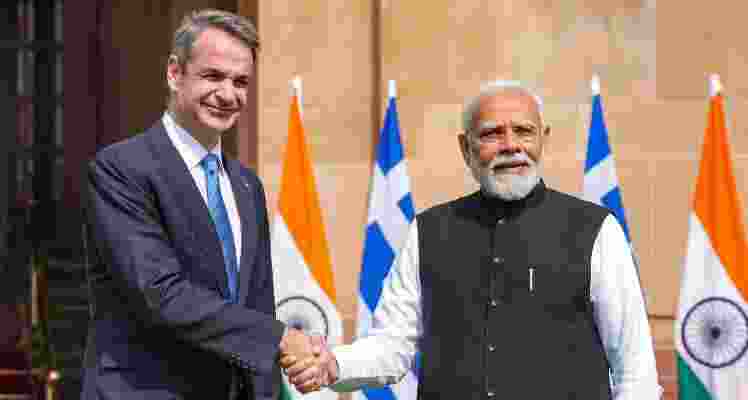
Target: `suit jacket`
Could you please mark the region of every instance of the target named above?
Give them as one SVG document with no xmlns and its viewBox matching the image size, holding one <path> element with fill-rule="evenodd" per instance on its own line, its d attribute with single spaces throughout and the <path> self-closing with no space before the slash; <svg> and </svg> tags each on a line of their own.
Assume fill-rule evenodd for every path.
<svg viewBox="0 0 748 400">
<path fill-rule="evenodd" d="M 257 176 L 238 162 L 224 157 L 224 164 L 232 185 L 241 221 L 242 249 L 239 283 L 240 302 L 232 305 L 225 300 L 228 290 L 221 245 L 207 207 L 186 166 L 160 122 L 145 132 L 101 150 L 88 166 L 87 220 L 92 252 L 88 277 L 93 293 L 95 310 L 90 327 L 85 360 L 83 399 L 206 399 L 237 398 L 237 390 L 256 400 L 272 398 L 277 387 L 278 372 L 275 362 L 284 327 L 275 317 L 268 220 L 263 189 Z"/>
</svg>

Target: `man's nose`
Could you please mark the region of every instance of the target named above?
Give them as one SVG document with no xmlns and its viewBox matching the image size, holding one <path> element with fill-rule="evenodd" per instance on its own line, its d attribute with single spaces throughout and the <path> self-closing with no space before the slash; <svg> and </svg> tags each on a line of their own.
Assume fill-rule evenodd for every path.
<svg viewBox="0 0 748 400">
<path fill-rule="evenodd" d="M 234 104 L 237 100 L 237 92 L 230 80 L 224 80 L 219 86 L 215 93 L 218 100 L 223 104 Z"/>
<path fill-rule="evenodd" d="M 508 132 L 507 134 L 503 135 L 499 142 L 499 149 L 498 149 L 500 153 L 516 153 L 522 150 L 521 149 L 520 142 L 512 132 Z"/>
</svg>

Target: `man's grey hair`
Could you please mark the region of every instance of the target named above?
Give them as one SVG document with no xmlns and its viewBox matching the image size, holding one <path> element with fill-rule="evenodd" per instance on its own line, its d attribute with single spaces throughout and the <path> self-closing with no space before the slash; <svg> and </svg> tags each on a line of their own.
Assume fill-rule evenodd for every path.
<svg viewBox="0 0 748 400">
<path fill-rule="evenodd" d="M 194 44 L 201 33 L 208 28 L 214 28 L 222 30 L 243 42 L 252 52 L 253 57 L 255 61 L 259 47 L 259 36 L 253 23 L 245 17 L 221 10 L 209 9 L 204 9 L 189 13 L 185 16 L 174 34 L 172 45 L 171 55 L 176 56 L 179 64 L 182 68 L 189 62 Z"/>
<path fill-rule="evenodd" d="M 543 102 L 541 96 L 533 90 L 519 81 L 515 80 L 496 80 L 498 81 L 487 82 L 482 84 L 478 95 L 470 98 L 465 102 L 462 115 L 463 121 L 463 128 L 466 134 L 473 130 L 475 117 L 480 108 L 480 104 L 482 99 L 496 95 L 503 92 L 512 91 L 518 91 L 526 94 L 533 98 L 537 106 L 541 124 L 544 124 L 543 115 Z"/>
</svg>

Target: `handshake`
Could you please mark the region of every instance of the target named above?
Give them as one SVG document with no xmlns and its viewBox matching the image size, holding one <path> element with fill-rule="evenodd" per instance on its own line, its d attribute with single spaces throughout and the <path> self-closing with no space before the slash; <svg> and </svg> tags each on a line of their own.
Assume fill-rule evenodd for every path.
<svg viewBox="0 0 748 400">
<path fill-rule="evenodd" d="M 280 343 L 280 357 L 279 364 L 288 377 L 290 383 L 294 385 L 299 392 L 306 393 L 317 391 L 322 387 L 332 384 L 338 379 L 338 366 L 335 357 L 329 348 L 323 336 L 309 336 L 297 329 L 289 328 Z"/>
</svg>

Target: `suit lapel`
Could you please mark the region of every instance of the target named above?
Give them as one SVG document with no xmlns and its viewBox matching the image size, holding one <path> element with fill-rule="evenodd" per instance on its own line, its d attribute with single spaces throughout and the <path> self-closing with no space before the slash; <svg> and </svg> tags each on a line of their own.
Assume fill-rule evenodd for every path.
<svg viewBox="0 0 748 400">
<path fill-rule="evenodd" d="M 217 286 L 224 297 L 228 297 L 228 288 L 221 245 L 208 209 L 184 161 L 179 154 L 176 148 L 171 142 L 161 121 L 149 130 L 150 140 L 160 160 L 160 173 L 168 183 L 176 203 L 167 205 L 180 208 L 188 223 L 193 243 L 186 246 L 193 246 L 204 254 L 208 260 L 216 260 L 215 264 L 217 273 L 213 274 L 217 281 Z"/>
<path fill-rule="evenodd" d="M 239 301 L 242 305 L 248 294 L 248 287 L 255 263 L 257 252 L 258 238 L 257 205 L 255 204 L 254 193 L 255 188 L 251 187 L 247 179 L 240 173 L 240 166 L 237 161 L 229 159 L 224 155 L 224 162 L 231 184 L 241 222 L 242 242 L 239 283 Z"/>
</svg>

